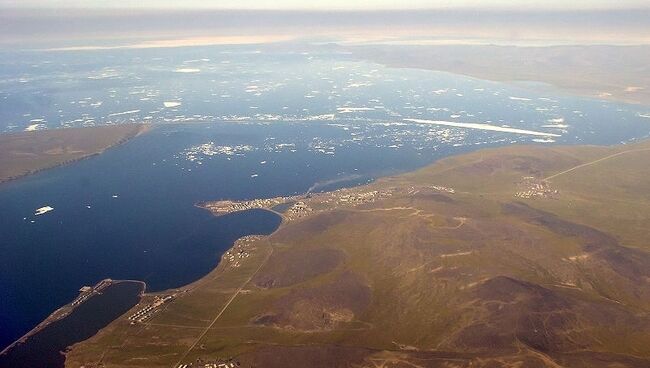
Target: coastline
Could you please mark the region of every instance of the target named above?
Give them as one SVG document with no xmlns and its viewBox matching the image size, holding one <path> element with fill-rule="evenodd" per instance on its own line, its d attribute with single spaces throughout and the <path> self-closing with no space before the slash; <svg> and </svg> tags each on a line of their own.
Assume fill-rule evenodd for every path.
<svg viewBox="0 0 650 368">
<path fill-rule="evenodd" d="M 35 174 L 48 170 L 64 166 L 99 155 L 105 152 L 105 151 L 119 146 L 125 144 L 133 139 L 142 135 L 150 131 L 154 127 L 150 124 L 142 123 L 144 124 L 135 124 L 141 126 L 135 133 L 129 134 L 121 139 L 95 152 L 85 154 L 78 157 L 42 167 L 37 169 L 32 169 L 20 174 L 4 178 L 0 177 L 0 185 Z M 86 128 L 75 128 L 78 129 L 88 129 Z"/>
<path fill-rule="evenodd" d="M 128 319 L 133 324 L 142 323 L 135 318 L 141 310 L 149 308 L 157 300 L 162 300 L 161 304 L 156 304 L 155 307 L 160 307 L 190 291 L 197 285 L 228 268 L 230 265 L 226 258 L 235 249 L 239 247 L 244 243 L 262 240 L 276 233 L 285 223 L 284 217 L 275 211 L 259 208 L 261 210 L 267 211 L 279 216 L 281 220 L 277 228 L 271 233 L 267 235 L 245 235 L 235 240 L 232 244 L 221 256 L 216 266 L 205 275 L 188 284 L 176 288 L 161 290 L 149 293 L 147 291 L 147 285 L 145 281 L 126 279 L 122 280 L 104 279 L 91 287 L 85 286 L 80 289 L 80 293 L 75 299 L 53 311 L 50 315 L 21 337 L 0 351 L 0 358 L 4 355 L 8 355 L 11 351 L 46 329 L 54 323 L 64 320 L 78 308 L 105 289 L 109 287 L 124 283 L 134 283 L 142 285 L 138 298 L 138 302 L 123 313 L 115 317 L 107 324 L 95 332 L 90 338 L 100 333 L 111 324 L 120 319 Z M 69 345 L 66 350 L 61 352 L 65 357 L 73 345 L 88 340 L 84 339 Z M 212 216 L 218 216 L 208 209 L 197 204 L 196 207 L 209 211 Z M 147 319 L 160 310 L 156 308 Z"/>
<path fill-rule="evenodd" d="M 296 220 L 301 220 L 303 216 L 307 218 L 322 211 L 341 209 L 348 206 L 372 202 L 376 198 L 380 198 L 394 194 L 407 194 L 402 190 L 396 190 L 393 181 L 398 180 L 401 176 L 410 175 L 422 169 L 422 168 L 408 172 L 379 178 L 375 181 L 368 184 L 335 190 L 331 192 L 315 193 L 304 193 L 292 196 L 261 199 L 255 199 L 247 201 L 209 201 L 194 203 L 195 207 L 210 211 L 213 216 L 219 216 L 242 211 L 257 209 L 273 212 L 281 217 L 281 222 L 273 232 L 267 235 L 249 235 L 239 238 L 233 242 L 232 246 L 221 255 L 218 263 L 209 273 L 191 283 L 176 288 L 163 290 L 152 293 L 146 293 L 146 285 L 143 281 L 133 280 L 119 280 L 111 282 L 132 282 L 141 283 L 143 287 L 139 302 L 125 313 L 120 315 L 102 329 L 98 330 L 96 334 L 100 334 L 105 328 L 119 319 L 124 319 L 136 309 L 140 308 L 151 298 L 165 294 L 175 293 L 182 298 L 182 294 L 191 291 L 205 282 L 209 282 L 233 267 L 233 262 L 227 258 L 245 243 L 254 242 L 253 246 L 264 243 L 270 237 Z M 0 356 L 18 343 L 26 340 L 52 323 L 66 317 L 69 313 L 60 314 L 65 307 L 70 306 L 72 302 L 55 311 L 37 326 L 2 351 Z M 218 210 L 219 206 L 229 206 L 242 203 L 244 208 L 230 211 Z M 425 188 L 442 194 L 450 193 L 451 188 L 441 187 Z M 286 210 L 278 211 L 272 208 L 285 203 L 293 203 Z M 270 249 L 264 244 L 260 253 L 268 251 L 273 252 L 273 245 L 269 243 Z M 304 203 L 305 201 L 314 210 L 305 210 Z M 619 145 L 601 146 L 585 145 L 595 147 L 618 147 Z M 559 150 L 563 147 L 573 147 L 574 145 L 554 147 Z M 291 211 L 296 204 L 299 211 Z M 495 150 L 504 148 L 487 148 L 487 150 Z M 424 167 L 435 165 L 438 160 Z M 454 155 L 442 159 L 449 159 L 459 155 Z M 264 259 L 268 259 L 269 255 L 265 255 Z M 382 188 L 386 193 L 381 193 Z"/>
<path fill-rule="evenodd" d="M 526 88 L 525 83 L 541 83 L 554 92 L 586 98 L 642 106 L 650 106 L 650 80 L 628 72 L 638 69 L 647 63 L 647 46 L 637 45 L 608 47 L 601 45 L 579 46 L 511 46 L 489 45 L 370 45 L 342 47 L 351 52 L 359 59 L 377 63 L 387 67 L 426 70 L 445 72 L 483 80 L 505 83 Z M 617 60 L 622 57 L 627 60 L 628 68 L 611 67 L 612 60 Z M 581 78 L 577 77 L 577 71 L 586 72 L 587 77 Z M 460 54 L 465 59 L 465 64 L 456 62 Z M 559 64 L 556 60 L 566 60 L 570 64 Z M 575 59 L 581 53 L 585 54 L 583 58 Z"/>
<path fill-rule="evenodd" d="M 146 282 L 138 280 L 121 280 L 103 279 L 91 287 L 87 286 L 82 287 L 78 296 L 70 302 L 60 307 L 54 311 L 46 318 L 32 329 L 15 341 L 0 351 L 0 356 L 7 354 L 14 348 L 19 345 L 27 342 L 29 338 L 35 335 L 49 326 L 53 323 L 64 319 L 74 312 L 78 308 L 93 297 L 99 294 L 104 290 L 112 286 L 124 283 L 136 283 L 141 285 L 141 290 L 139 296 L 140 300 L 146 291 Z"/>
<path fill-rule="evenodd" d="M 246 210 L 257 208 L 268 211 L 265 207 L 280 201 L 303 200 L 304 204 L 300 208 L 307 206 L 313 209 L 307 216 L 290 218 L 283 216 L 282 224 L 269 235 L 238 238 L 227 252 L 223 253 L 218 264 L 210 273 L 195 281 L 179 288 L 152 294 L 148 296 L 177 292 L 179 306 L 174 305 L 176 316 L 181 315 L 178 308 L 188 308 L 187 299 L 201 298 L 202 293 L 220 293 L 219 304 L 211 305 L 210 312 L 201 315 L 204 323 L 183 325 L 191 331 L 173 361 L 175 366 L 193 361 L 197 354 L 201 356 L 206 354 L 201 350 L 197 353 L 195 348 L 214 331 L 213 327 L 225 323 L 228 329 L 232 327 L 234 307 L 256 291 L 269 292 L 273 287 L 259 286 L 258 274 L 263 270 L 262 274 L 277 265 L 281 257 L 289 257 L 289 252 L 276 244 L 277 239 L 272 239 L 280 232 L 298 228 L 304 230 L 309 229 L 300 227 L 303 223 L 310 224 L 309 218 L 335 211 L 338 215 L 371 213 L 375 216 L 387 216 L 391 213 L 406 213 L 408 217 L 421 216 L 428 219 L 433 217 L 411 202 L 403 204 L 404 199 L 415 195 L 442 206 L 457 205 L 471 197 L 482 197 L 483 193 L 445 182 L 412 180 L 415 173 L 424 179 L 428 179 L 424 174 L 438 175 L 446 169 L 455 168 L 458 163 L 454 161 L 455 156 L 450 156 L 429 165 L 428 169 L 415 170 L 404 174 L 384 177 L 370 184 L 331 192 L 315 193 L 309 197 L 302 195 L 243 201 L 218 201 L 197 203 L 197 207 L 210 210 L 216 217 L 240 211 L 236 209 L 240 205 Z M 593 160 L 592 153 L 600 158 L 590 163 L 602 162 L 608 157 L 616 157 L 609 150 L 623 151 L 625 145 L 595 146 L 581 144 L 579 149 L 592 152 L 584 156 L 584 160 Z M 473 218 L 449 215 L 447 220 L 435 224 L 440 231 L 452 231 L 473 226 Z M 525 152 L 532 156 L 539 152 L 537 146 L 520 145 L 505 148 L 505 152 L 492 148 L 471 153 L 472 157 L 502 153 Z M 99 332 L 89 344 L 95 348 L 99 346 L 111 355 L 120 353 L 97 342 L 116 332 L 108 328 Z M 87 345 L 81 344 L 71 351 L 70 365 L 80 364 L 88 356 Z M 163 319 L 144 323 L 142 328 L 178 328 L 177 322 L 170 322 Z M 440 257 L 445 263 L 455 261 L 458 257 L 471 256 L 472 252 L 443 253 Z M 565 152 L 575 144 L 544 149 L 551 156 L 563 153 L 569 158 L 572 152 Z M 496 197 L 518 200 L 519 187 L 514 185 Z M 540 201 L 547 199 L 549 203 L 560 203 L 552 196 L 540 191 Z M 387 199 L 392 206 L 385 208 L 372 203 L 375 197 L 378 203 Z M 637 151 L 646 150 L 648 140 L 636 143 L 642 146 Z M 547 174 L 555 173 L 561 168 L 550 165 Z M 573 164 L 568 158 L 561 166 Z M 431 165 L 439 165 L 438 170 L 432 171 Z M 274 331 L 285 331 L 279 328 L 271 326 Z M 471 166 L 475 161 L 462 161 Z M 586 167 L 579 163 L 575 168 Z M 118 317 L 123 321 L 127 314 Z M 213 352 L 213 356 L 223 356 Z M 423 268 L 414 268 L 418 272 Z M 339 201 L 332 201 L 335 196 Z M 234 212 L 227 212 L 228 207 Z M 284 233 L 285 239 L 290 234 Z M 308 329 L 307 334 L 314 332 Z M 261 206 L 252 207 L 256 203 Z M 240 352 L 241 356 L 248 354 Z"/>
<path fill-rule="evenodd" d="M 432 196 L 454 194 L 454 189 L 450 187 L 438 186 L 400 188 L 394 185 L 400 181 L 400 177 L 412 175 L 424 169 L 421 168 L 404 173 L 382 177 L 368 184 L 321 193 L 304 193 L 292 196 L 257 199 L 245 201 L 206 201 L 195 203 L 194 206 L 208 211 L 216 217 L 238 212 L 258 209 L 274 213 L 281 217 L 281 222 L 272 233 L 265 235 L 248 235 L 237 239 L 221 256 L 216 266 L 201 278 L 180 287 L 147 293 L 145 282 L 137 280 L 114 280 L 111 282 L 134 282 L 143 284 L 138 303 L 96 332 L 95 336 L 100 334 L 112 324 L 132 314 L 154 298 L 174 294 L 174 298 L 180 298 L 207 283 L 212 282 L 230 270 L 239 267 L 230 257 L 243 247 L 252 245 L 253 250 L 260 249 L 253 255 L 262 258 L 260 264 L 254 264 L 258 270 L 264 266 L 273 252 L 274 244 L 268 244 L 268 239 L 289 225 L 325 211 L 339 210 L 363 204 L 369 204 L 376 199 L 386 198 L 393 195 L 399 196 L 407 194 L 411 191 L 432 191 Z M 66 317 L 69 313 L 57 318 L 57 314 L 68 305 L 69 307 L 72 302 L 58 309 L 36 327 L 2 351 L 0 356 L 18 343 L 27 339 L 54 322 Z M 579 145 L 586 147 L 616 148 L 622 145 Z M 284 203 L 293 204 L 282 211 L 272 209 Z M 235 292 L 234 296 L 248 292 L 242 286 Z M 561 150 L 566 147 L 574 147 L 574 145 L 555 146 L 552 150 Z M 504 148 L 486 148 L 486 153 Z M 447 156 L 441 160 L 449 160 L 461 155 Z M 292 213 L 292 209 L 297 203 L 300 211 Z M 440 159 L 425 166 L 425 168 L 436 164 Z M 313 210 L 305 210 L 305 202 Z M 517 145 L 509 148 L 524 147 L 529 145 Z M 237 205 L 244 206 L 237 210 Z"/>
</svg>

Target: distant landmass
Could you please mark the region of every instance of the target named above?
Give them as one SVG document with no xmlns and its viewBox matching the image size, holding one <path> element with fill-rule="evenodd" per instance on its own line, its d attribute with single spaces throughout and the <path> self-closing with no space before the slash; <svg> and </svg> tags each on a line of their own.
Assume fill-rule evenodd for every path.
<svg viewBox="0 0 650 368">
<path fill-rule="evenodd" d="M 148 124 L 123 124 L 95 127 L 29 131 L 25 132 L 4 134 L 0 135 L 0 182 L 4 182 L 42 170 L 58 166 L 100 153 L 115 145 L 123 143 L 148 129 Z"/>
<path fill-rule="evenodd" d="M 394 67 L 418 68 L 443 71 L 471 76 L 476 78 L 502 81 L 543 82 L 569 92 L 595 98 L 639 104 L 650 104 L 650 47 L 646 45 L 632 46 L 584 45 L 533 47 L 485 45 L 368 45 L 348 47 L 356 56 Z"/>
<path fill-rule="evenodd" d="M 278 231 L 267 237 L 255 236 L 240 239 L 222 258 L 218 268 L 200 280 L 181 289 L 146 295 L 138 305 L 87 341 L 74 345 L 67 355 L 66 367 L 194 367 L 209 364 L 221 367 L 533 367 L 648 367 L 650 363 L 650 233 L 650 140 L 639 143 L 615 146 L 503 147 L 450 157 L 415 172 L 383 179 L 369 185 L 325 193 L 240 202 L 225 201 L 200 204 L 218 215 L 253 208 L 264 208 L 281 214 L 284 220 Z"/>
</svg>

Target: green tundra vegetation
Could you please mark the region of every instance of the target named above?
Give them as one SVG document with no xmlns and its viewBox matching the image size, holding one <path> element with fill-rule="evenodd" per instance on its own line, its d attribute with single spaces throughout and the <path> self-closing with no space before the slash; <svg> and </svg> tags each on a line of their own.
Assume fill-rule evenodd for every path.
<svg viewBox="0 0 650 368">
<path fill-rule="evenodd" d="M 213 272 L 189 286 L 159 294 L 179 293 L 146 322 L 131 324 L 126 314 L 90 339 L 72 347 L 65 362 L 68 367 L 167 367 L 230 359 L 246 367 L 650 367 L 650 164 L 650 141 L 618 146 L 510 146 L 447 158 L 415 172 L 387 178 L 345 192 L 349 194 L 377 191 L 390 194 L 355 204 L 323 200 L 333 194 L 316 194 L 303 200 L 313 211 L 299 218 L 286 219 L 275 233 L 248 243 L 248 257 L 234 263 L 225 258 Z M 130 314 L 150 303 L 154 295 L 146 295 Z"/>
</svg>

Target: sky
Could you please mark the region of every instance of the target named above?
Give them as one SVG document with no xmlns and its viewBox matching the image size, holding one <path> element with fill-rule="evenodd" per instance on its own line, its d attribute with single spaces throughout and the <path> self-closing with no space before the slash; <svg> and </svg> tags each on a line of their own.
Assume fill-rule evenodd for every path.
<svg viewBox="0 0 650 368">
<path fill-rule="evenodd" d="M 245 37 L 337 42 L 440 42 L 547 45 L 570 44 L 650 44 L 650 0 L 371 0 L 217 0 L 149 0 L 129 1 L 107 0 L 0 0 L 0 48 L 55 48 L 59 47 L 134 44 L 156 42 L 190 44 L 189 38 L 200 38 L 197 44 L 222 41 L 210 41 Z"/>
<path fill-rule="evenodd" d="M 260 0 L 141 0 L 135 1 L 113 0 L 0 0 L 0 7 L 11 8 L 141 8 L 148 9 L 161 8 L 204 9 L 208 8 L 219 9 L 270 9 L 287 10 L 291 9 L 312 10 L 330 10 L 334 9 L 347 10 L 415 9 L 464 8 L 488 8 L 530 10 L 582 10 L 636 8 L 649 8 L 650 4 L 649 0 L 527 0 L 370 0 Z"/>
</svg>

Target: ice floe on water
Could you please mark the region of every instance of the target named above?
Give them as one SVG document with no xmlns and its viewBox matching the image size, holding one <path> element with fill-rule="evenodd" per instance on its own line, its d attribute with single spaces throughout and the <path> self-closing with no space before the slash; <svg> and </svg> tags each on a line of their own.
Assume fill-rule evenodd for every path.
<svg viewBox="0 0 650 368">
<path fill-rule="evenodd" d="M 207 157 L 219 155 L 233 156 L 236 155 L 242 155 L 247 152 L 253 151 L 254 147 L 250 145 L 236 145 L 230 146 L 222 145 L 218 145 L 213 142 L 206 143 L 190 147 L 181 152 L 181 156 L 187 160 L 187 161 L 200 163 Z"/>
<path fill-rule="evenodd" d="M 135 122 L 144 122 L 154 124 L 212 122 L 244 123 L 273 122 L 400 123 L 406 123 L 422 134 L 408 139 L 427 139 L 437 143 L 443 138 L 425 135 L 440 128 L 416 126 L 401 120 L 406 117 L 456 122 L 473 121 L 484 123 L 480 125 L 449 126 L 455 135 L 468 135 L 470 131 L 456 128 L 479 129 L 549 137 L 550 132 L 565 135 L 564 141 L 583 138 L 587 128 L 592 130 L 608 123 L 612 115 L 591 113 L 620 106 L 612 103 L 601 106 L 568 98 L 550 99 L 530 90 L 524 90 L 497 83 L 460 79 L 454 76 L 419 70 L 397 70 L 370 63 L 344 60 L 336 54 L 292 54 L 292 63 L 286 63 L 286 55 L 272 53 L 251 57 L 257 53 L 250 50 L 215 49 L 195 56 L 195 50 L 182 57 L 139 57 L 136 64 L 130 59 L 109 59 L 104 62 L 88 59 L 88 67 L 75 72 L 64 68 L 61 73 L 25 74 L 31 81 L 43 79 L 43 86 L 57 85 L 57 94 L 52 96 L 53 103 L 37 111 L 30 111 L 20 106 L 0 111 L 0 131 L 32 130 L 89 126 Z M 611 114 L 620 114 L 620 121 L 626 124 L 644 123 L 650 119 L 650 110 L 622 107 Z M 17 90 L 16 94 L 1 95 L 0 101 L 34 92 L 41 99 L 48 89 L 18 85 L 14 78 L 10 90 Z M 355 144 L 373 142 L 361 134 L 348 138 Z M 541 131 L 533 133 L 505 126 L 510 121 L 519 126 Z M 408 134 L 401 128 L 389 134 Z M 529 139 L 525 136 L 517 137 L 513 134 L 509 139 Z M 58 86 L 58 79 L 72 82 Z M 498 108 L 502 103 L 509 104 L 510 109 Z M 48 121 L 29 121 L 34 116 Z M 565 115 L 572 126 L 559 119 Z M 579 105 L 586 113 L 577 113 Z M 564 134 L 570 128 L 572 135 Z"/>
<path fill-rule="evenodd" d="M 467 123 L 443 121 L 418 119 L 403 119 L 406 121 L 421 124 L 430 124 L 463 128 L 494 131 L 510 133 L 531 135 L 540 136 L 560 137 L 562 135 L 550 133 L 528 130 L 486 124 L 478 123 Z"/>
<path fill-rule="evenodd" d="M 368 87 L 373 85 L 373 83 L 367 82 L 352 82 L 354 83 L 349 83 L 345 88 L 350 89 L 348 88 L 353 88 Z"/>
<path fill-rule="evenodd" d="M 138 113 L 142 110 L 136 109 L 138 110 L 131 110 L 122 112 L 114 113 L 109 114 L 108 117 L 112 117 L 119 116 L 128 115 Z"/>
<path fill-rule="evenodd" d="M 375 109 L 376 108 L 366 107 L 338 107 L 337 109 L 337 113 L 350 113 L 357 112 L 370 111 L 374 111 Z"/>
<path fill-rule="evenodd" d="M 197 73 L 201 72 L 201 69 L 195 68 L 179 68 L 175 70 L 175 72 L 180 73 Z"/>
<path fill-rule="evenodd" d="M 93 75 L 88 76 L 87 79 L 95 80 L 99 80 L 113 78 L 119 77 L 119 74 L 112 70 L 107 70 L 99 74 Z"/>
<path fill-rule="evenodd" d="M 547 124 L 540 126 L 544 128 L 548 128 L 565 129 L 569 127 L 569 125 L 567 124 Z"/>
<path fill-rule="evenodd" d="M 291 152 L 297 152 L 296 145 L 295 143 L 280 143 L 276 144 L 269 144 L 265 145 L 264 150 L 268 152 L 276 152 L 276 153 L 288 151 Z"/>
<path fill-rule="evenodd" d="M 54 208 L 48 205 L 46 206 L 41 207 L 37 209 L 36 208 L 34 215 L 39 216 L 54 210 Z"/>
<path fill-rule="evenodd" d="M 541 127 L 545 128 L 564 129 L 568 128 L 570 126 L 567 124 L 565 124 L 565 119 L 561 117 L 559 118 L 548 119 L 547 121 L 549 124 L 542 125 Z"/>
<path fill-rule="evenodd" d="M 37 124 L 31 124 L 24 129 L 26 131 L 31 131 L 42 130 L 47 128 L 45 124 L 39 123 L 35 123 Z"/>
</svg>

